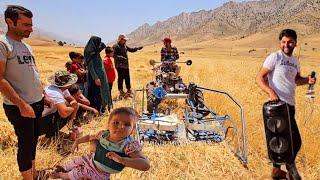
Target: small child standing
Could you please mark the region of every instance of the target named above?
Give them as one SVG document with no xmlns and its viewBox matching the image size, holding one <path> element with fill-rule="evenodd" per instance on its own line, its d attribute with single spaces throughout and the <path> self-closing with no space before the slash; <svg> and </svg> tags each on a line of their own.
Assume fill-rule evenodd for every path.
<svg viewBox="0 0 320 180">
<path fill-rule="evenodd" d="M 78 78 L 77 83 L 77 84 L 80 88 L 81 91 L 84 92 L 84 84 L 86 80 L 86 73 L 87 73 L 85 69 L 84 69 L 82 65 L 83 61 L 84 60 L 80 58 L 83 57 L 80 53 L 77 53 L 72 51 L 72 52 L 69 53 L 69 56 L 72 62 L 71 66 L 68 68 L 66 69 L 71 73 L 72 73 L 76 74 Z"/>
<path fill-rule="evenodd" d="M 135 128 L 136 122 L 138 117 L 137 113 L 134 109 L 127 107 L 122 107 L 114 110 L 110 113 L 108 125 L 108 130 L 102 131 L 95 135 L 88 135 L 80 138 L 75 141 L 72 147 L 72 152 L 78 149 L 79 144 L 91 141 L 96 141 L 97 143 L 95 152 L 91 154 L 78 157 L 69 162 L 63 166 L 56 166 L 57 170 L 52 174 L 52 178 L 75 179 L 82 179 L 80 178 L 100 180 L 110 179 L 110 174 L 120 172 L 125 167 L 129 167 L 140 170 L 145 171 L 149 170 L 150 166 L 149 161 L 141 151 L 141 148 L 137 147 L 131 136 Z"/>
<path fill-rule="evenodd" d="M 103 60 L 105 70 L 108 81 L 109 86 L 110 90 L 110 97 L 112 98 L 111 92 L 112 90 L 113 83 L 115 80 L 115 69 L 112 62 L 111 57 L 113 57 L 114 53 L 113 48 L 109 46 L 108 45 L 105 49 L 105 53 L 106 55 Z"/>
</svg>

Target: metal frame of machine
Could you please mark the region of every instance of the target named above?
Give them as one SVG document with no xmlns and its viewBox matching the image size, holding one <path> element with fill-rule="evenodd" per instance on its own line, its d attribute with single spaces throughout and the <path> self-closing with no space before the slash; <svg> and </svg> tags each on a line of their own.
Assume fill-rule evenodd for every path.
<svg viewBox="0 0 320 180">
<path fill-rule="evenodd" d="M 139 120 L 137 124 L 137 133 L 139 141 L 149 141 L 161 144 L 165 142 L 183 142 L 184 140 L 191 141 L 196 141 L 217 142 L 215 143 L 225 142 L 226 146 L 230 148 L 240 160 L 243 164 L 247 164 L 247 151 L 245 131 L 245 123 L 243 107 L 227 92 L 201 87 L 199 87 L 193 83 L 189 84 L 184 91 L 171 93 L 166 91 L 163 86 L 163 82 L 159 82 L 159 79 L 156 78 L 157 82 L 150 87 L 144 88 L 134 91 L 132 102 L 133 109 L 138 109 L 137 105 L 138 103 L 137 94 L 142 92 L 141 103 L 141 111 Z M 238 127 L 234 122 L 229 115 L 218 116 L 218 114 L 206 105 L 203 94 L 203 92 L 210 93 L 216 93 L 226 95 L 239 109 L 241 125 L 241 131 L 239 131 Z M 184 113 L 183 122 L 171 121 L 168 115 L 158 112 L 158 106 L 164 99 L 181 99 L 185 99 L 186 103 Z M 187 63 L 191 66 L 192 60 L 181 63 Z M 148 101 L 151 93 L 152 102 Z M 155 60 L 149 63 L 154 66 Z M 147 107 L 145 110 L 145 102 L 147 99 Z"/>
</svg>

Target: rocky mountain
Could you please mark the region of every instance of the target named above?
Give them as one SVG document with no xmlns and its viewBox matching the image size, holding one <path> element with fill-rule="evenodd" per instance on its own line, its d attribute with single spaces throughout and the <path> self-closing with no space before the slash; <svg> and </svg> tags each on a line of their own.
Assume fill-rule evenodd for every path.
<svg viewBox="0 0 320 180">
<path fill-rule="evenodd" d="M 164 36 L 170 36 L 176 40 L 193 37 L 201 41 L 210 38 L 222 38 L 228 36 L 232 36 L 240 38 L 252 34 L 270 29 L 282 25 L 298 24 L 304 27 L 302 34 L 307 34 L 320 31 L 320 0 L 262 0 L 260 1 L 236 2 L 231 1 L 222 5 L 222 6 L 212 10 L 202 10 L 197 12 L 187 13 L 183 13 L 152 25 L 146 23 L 139 27 L 127 36 L 131 39 L 130 43 L 147 45 L 159 42 Z"/>
</svg>

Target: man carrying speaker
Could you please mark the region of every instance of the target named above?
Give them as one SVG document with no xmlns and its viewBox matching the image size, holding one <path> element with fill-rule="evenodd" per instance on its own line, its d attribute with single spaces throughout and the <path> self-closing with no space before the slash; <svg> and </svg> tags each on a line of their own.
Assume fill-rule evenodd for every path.
<svg viewBox="0 0 320 180">
<path fill-rule="evenodd" d="M 302 77 L 300 74 L 300 65 L 298 59 L 293 56 L 293 51 L 296 46 L 297 42 L 297 35 L 295 31 L 291 29 L 285 29 L 280 32 L 279 37 L 280 50 L 269 55 L 264 62 L 262 67 L 256 78 L 257 83 L 263 91 L 265 91 L 269 96 L 271 101 L 275 101 L 275 102 L 280 100 L 286 103 L 287 105 L 290 117 L 290 126 L 287 126 L 287 129 L 291 127 L 292 141 L 293 153 L 293 157 L 285 160 L 286 167 L 288 172 L 281 170 L 281 163 L 277 162 L 277 160 L 273 160 L 273 167 L 271 176 L 275 179 L 301 179 L 301 178 L 296 168 L 295 162 L 295 158 L 301 146 L 301 139 L 295 118 L 295 93 L 296 85 L 315 84 L 316 80 L 314 77 Z"/>
</svg>

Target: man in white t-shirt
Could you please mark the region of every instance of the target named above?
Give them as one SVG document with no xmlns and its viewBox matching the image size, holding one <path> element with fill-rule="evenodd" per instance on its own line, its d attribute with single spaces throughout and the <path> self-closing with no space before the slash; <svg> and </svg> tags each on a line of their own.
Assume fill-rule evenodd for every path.
<svg viewBox="0 0 320 180">
<path fill-rule="evenodd" d="M 300 66 L 299 62 L 297 58 L 293 57 L 293 51 L 296 46 L 297 42 L 297 35 L 295 31 L 291 29 L 285 29 L 281 31 L 279 36 L 280 46 L 280 50 L 276 52 L 272 53 L 268 56 L 263 64 L 263 66 L 257 76 L 256 80 L 261 89 L 267 93 L 271 101 L 281 100 L 288 104 L 289 108 L 292 135 L 293 141 L 294 159 L 300 149 L 301 145 L 301 139 L 299 131 L 296 123 L 295 116 L 295 91 L 296 85 L 315 84 L 315 78 L 307 77 L 301 77 L 300 72 Z M 286 165 L 288 172 L 281 170 L 281 165 L 275 163 L 273 164 L 272 177 L 275 178 L 286 178 L 301 179 L 301 178 L 296 168 L 294 160 L 291 162 L 287 162 Z"/>
<path fill-rule="evenodd" d="M 56 135 L 61 128 L 66 125 L 68 121 L 73 121 L 76 117 L 79 106 L 77 102 L 69 93 L 68 88 L 72 85 L 77 82 L 77 76 L 66 71 L 62 70 L 63 71 L 57 71 L 53 76 L 49 77 L 48 81 L 52 84 L 46 87 L 45 88 L 45 95 L 52 100 L 54 105 L 50 107 L 45 106 L 44 110 L 42 114 L 42 118 L 40 120 L 41 131 L 40 134 L 46 134 L 46 138 L 50 138 Z M 71 102 L 67 103 L 67 101 L 68 100 Z"/>
</svg>

